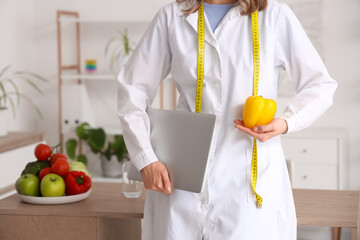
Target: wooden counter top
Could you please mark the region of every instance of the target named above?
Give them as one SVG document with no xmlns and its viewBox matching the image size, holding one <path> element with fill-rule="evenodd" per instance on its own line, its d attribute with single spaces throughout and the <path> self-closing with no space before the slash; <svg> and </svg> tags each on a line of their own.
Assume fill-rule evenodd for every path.
<svg viewBox="0 0 360 240">
<path fill-rule="evenodd" d="M 335 227 L 358 228 L 360 224 L 359 208 L 360 200 L 359 191 L 349 191 L 327 190 L 294 189 L 293 190 L 294 200 L 295 202 L 298 225 L 326 226 L 331 227 Z"/>
<path fill-rule="evenodd" d="M 20 201 L 19 197 L 15 194 L 0 201 L 0 216 L 13 216 L 64 217 L 100 218 L 106 221 L 105 219 L 131 219 L 140 221 L 143 216 L 145 197 L 145 190 L 140 198 L 132 199 L 125 198 L 122 193 L 122 183 L 113 183 L 95 182 L 90 197 L 83 201 L 76 203 L 60 205 L 37 205 L 27 204 Z M 359 230 L 360 222 L 360 198 L 359 191 L 344 191 L 297 189 L 293 189 L 294 198 L 296 209 L 298 225 L 322 226 L 335 227 L 343 227 L 352 228 L 352 239 L 360 240 L 360 234 Z"/>
<path fill-rule="evenodd" d="M 89 197 L 83 201 L 75 203 L 59 205 L 34 205 L 21 202 L 21 201 L 17 194 L 8 197 L 0 201 L 0 215 L 44 216 L 84 217 L 113 218 L 135 218 L 139 219 L 143 218 L 145 195 L 144 190 L 140 198 L 129 199 L 124 197 L 122 193 L 122 183 L 99 183 L 95 182 L 92 187 L 92 191 Z"/>
<path fill-rule="evenodd" d="M 44 132 L 11 132 L 7 135 L 3 137 L 0 137 L 0 153 L 15 149 L 21 147 L 34 143 L 44 140 L 43 139 Z"/>
<path fill-rule="evenodd" d="M 144 191 L 140 198 L 130 199 L 124 197 L 122 193 L 122 183 L 114 183 L 94 182 L 92 192 L 88 199 L 77 203 L 58 205 L 38 205 L 28 204 L 21 202 L 17 194 L 8 197 L 0 201 L 0 214 L 16 215 L 20 214 L 25 215 L 30 215 L 53 216 L 53 215 L 64 216 L 97 217 L 124 217 L 143 218 L 145 195 Z M 296 207 L 298 225 L 307 225 L 354 228 L 358 226 L 359 214 L 358 215 L 360 197 L 358 191 L 342 191 L 297 189 L 293 189 L 294 199 Z"/>
</svg>

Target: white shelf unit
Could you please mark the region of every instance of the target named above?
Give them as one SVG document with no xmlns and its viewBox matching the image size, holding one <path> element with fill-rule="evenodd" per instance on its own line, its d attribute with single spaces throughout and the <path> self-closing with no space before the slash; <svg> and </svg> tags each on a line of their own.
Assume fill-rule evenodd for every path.
<svg viewBox="0 0 360 240">
<path fill-rule="evenodd" d="M 103 57 L 103 53 L 106 43 L 99 44 L 96 40 L 105 38 L 111 30 L 112 37 L 119 29 L 127 28 L 131 40 L 139 41 L 150 22 L 151 21 L 123 21 L 115 19 L 81 19 L 78 12 L 58 11 L 57 16 L 58 63 L 59 95 L 59 142 L 64 142 L 64 134 L 71 132 L 80 123 L 85 121 L 96 127 L 102 127 L 108 135 L 122 134 L 121 127 L 116 115 L 116 99 L 112 100 L 106 99 L 111 96 L 116 98 L 116 86 L 117 74 L 107 73 L 104 65 L 104 61 L 97 61 L 97 72 L 89 74 L 83 73 L 84 65 L 84 59 L 92 59 L 94 55 Z M 177 101 L 176 85 L 171 81 L 163 81 L 154 100 L 156 107 L 165 108 L 175 108 Z M 113 108 L 112 122 L 95 121 L 98 115 L 104 118 L 110 118 L 99 113 L 98 109 L 110 109 L 109 105 L 115 103 L 115 111 Z M 63 56 L 65 52 L 72 54 L 71 63 L 75 57 L 75 64 L 65 64 L 68 60 Z M 72 35 L 74 35 L 71 44 L 74 45 L 70 50 L 64 52 L 66 41 L 70 41 Z M 64 92 L 64 88 L 74 85 L 73 89 L 68 89 L 68 93 Z M 64 31 L 65 28 L 75 28 L 73 32 Z M 94 100 L 90 93 L 94 93 L 99 99 Z M 165 103 L 172 103 L 171 107 Z M 92 107 L 97 110 L 91 112 Z M 113 124 L 116 120 L 119 124 Z M 100 106 L 103 102 L 105 106 Z M 100 96 L 103 93 L 104 97 Z"/>
<path fill-rule="evenodd" d="M 77 79 L 84 80 L 101 80 L 99 81 L 106 80 L 116 80 L 117 76 L 109 74 L 62 74 L 61 76 L 62 80 L 79 80 Z"/>
<path fill-rule="evenodd" d="M 137 26 L 147 26 L 147 22 L 136 21 L 132 22 L 128 21 L 121 21 L 114 19 L 81 19 L 78 12 L 64 11 L 57 11 L 57 31 L 58 53 L 58 73 L 59 85 L 58 89 L 59 99 L 59 142 L 64 142 L 64 135 L 74 131 L 75 127 L 82 122 L 89 122 L 91 125 L 104 128 L 105 132 L 110 135 L 122 134 L 120 123 L 116 124 L 110 123 L 100 124 L 96 124 L 94 116 L 96 111 L 92 110 L 92 105 L 88 92 L 86 84 L 89 82 L 98 82 L 101 84 L 115 84 L 117 75 L 109 73 L 97 73 L 87 74 L 82 72 L 83 66 L 82 61 L 82 57 L 83 46 L 95 36 L 88 36 L 83 38 L 81 30 L 85 26 L 92 26 L 98 24 L 109 24 Z M 70 42 L 74 45 L 71 50 L 66 52 L 72 52 L 72 59 L 75 58 L 75 64 L 65 64 L 67 59 L 64 56 L 65 42 L 70 39 L 74 39 Z M 70 32 L 63 29 L 75 27 L 75 31 Z M 95 86 L 94 89 L 98 90 L 100 86 Z M 94 29 L 103 29 L 98 26 Z M 109 108 L 107 105 L 102 108 Z M 101 36 L 103 32 L 98 33 Z M 102 48 L 105 46 L 98 46 Z M 110 95 L 106 93 L 105 95 Z"/>
</svg>

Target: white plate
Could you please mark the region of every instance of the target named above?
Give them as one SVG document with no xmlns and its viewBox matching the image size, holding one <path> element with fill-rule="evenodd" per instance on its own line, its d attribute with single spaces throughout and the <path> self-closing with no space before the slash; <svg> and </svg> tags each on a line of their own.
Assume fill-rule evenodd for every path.
<svg viewBox="0 0 360 240">
<path fill-rule="evenodd" d="M 76 202 L 81 201 L 85 199 L 89 196 L 91 192 L 91 187 L 86 193 L 75 195 L 68 196 L 54 197 L 37 197 L 22 195 L 18 194 L 20 198 L 23 202 L 34 204 L 50 205 L 53 204 L 63 204 Z"/>
</svg>

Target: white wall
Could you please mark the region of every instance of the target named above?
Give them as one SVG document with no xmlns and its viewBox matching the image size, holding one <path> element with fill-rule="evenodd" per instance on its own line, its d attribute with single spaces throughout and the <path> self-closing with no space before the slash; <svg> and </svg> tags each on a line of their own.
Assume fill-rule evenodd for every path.
<svg viewBox="0 0 360 240">
<path fill-rule="evenodd" d="M 22 68 L 36 71 L 49 79 L 50 83 L 42 86 L 46 92 L 44 96 L 34 95 L 44 114 L 45 120 L 41 122 L 25 107 L 21 108 L 17 119 L 11 125 L 11 129 L 38 129 L 46 132 L 46 140 L 54 145 L 58 140 L 57 128 L 58 124 L 57 114 L 58 110 L 57 99 L 57 54 L 55 17 L 57 9 L 64 10 L 79 11 L 82 18 L 89 18 L 150 21 L 160 7 L 171 0 L 134 1 L 114 0 L 79 0 L 75 1 L 69 0 L 55 0 L 51 1 L 45 0 L 0 0 L 0 27 L 1 31 L 0 46 L 0 67 L 9 63 L 13 63 Z M 359 85 L 360 71 L 358 65 L 360 61 L 360 17 L 358 13 L 360 9 L 360 2 L 356 0 L 339 1 L 335 0 L 324 0 L 323 8 L 324 28 L 324 36 L 323 41 L 325 62 L 331 75 L 339 82 L 339 87 L 335 97 L 334 106 L 311 127 L 315 128 L 322 127 L 342 129 L 347 136 L 346 162 L 347 166 L 347 189 L 360 189 L 360 160 L 360 149 L 358 145 L 360 141 L 360 127 L 357 123 L 360 116 L 360 89 Z"/>
<path fill-rule="evenodd" d="M 32 71 L 36 65 L 34 61 L 35 57 L 34 30 L 34 5 L 33 0 L 0 0 L 0 70 L 11 64 L 12 66 L 10 70 L 23 70 Z M 22 99 L 19 107 L 16 112 L 18 114 L 14 120 L 12 113 L 8 110 L 8 124 L 10 129 L 17 130 L 23 130 L 35 128 L 39 121 L 39 120 L 31 109 L 31 105 Z M 30 91 L 28 86 L 21 81 L 18 81 L 19 88 L 29 96 L 36 94 L 34 91 Z M 36 101 L 39 99 L 38 96 L 34 96 Z"/>
<path fill-rule="evenodd" d="M 358 124 L 360 116 L 360 29 L 360 17 L 359 13 L 360 9 L 360 1 L 356 0 L 347 0 L 343 1 L 331 0 L 325 0 L 323 5 L 324 9 L 323 15 L 324 19 L 324 51 L 325 63 L 332 77 L 338 81 L 339 85 L 338 89 L 336 93 L 333 106 L 319 121 L 315 123 L 314 127 L 333 127 L 343 129 L 347 136 L 346 142 L 348 147 L 345 149 L 347 168 L 347 188 L 351 190 L 360 190 L 360 150 L 359 146 L 360 142 L 360 125 Z"/>
</svg>

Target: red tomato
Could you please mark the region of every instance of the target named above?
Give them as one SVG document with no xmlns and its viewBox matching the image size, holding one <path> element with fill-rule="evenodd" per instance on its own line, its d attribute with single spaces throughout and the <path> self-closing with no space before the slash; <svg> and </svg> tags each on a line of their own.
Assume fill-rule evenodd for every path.
<svg viewBox="0 0 360 240">
<path fill-rule="evenodd" d="M 66 159 L 67 161 L 67 156 L 64 154 L 60 153 L 56 153 L 52 155 L 50 159 L 50 164 L 53 165 L 53 164 L 57 159 L 62 158 Z"/>
<path fill-rule="evenodd" d="M 69 165 L 68 161 L 64 158 L 58 158 L 53 164 L 51 167 L 51 172 L 57 174 L 61 176 L 65 176 L 69 171 Z"/>
<path fill-rule="evenodd" d="M 39 180 L 41 181 L 43 177 L 50 173 L 52 173 L 51 167 L 46 167 L 42 169 L 39 174 Z"/>
<path fill-rule="evenodd" d="M 51 147 L 45 144 L 38 144 L 35 149 L 34 152 L 34 153 L 36 157 L 39 161 L 45 161 L 49 159 L 51 155 L 52 151 Z"/>
</svg>

